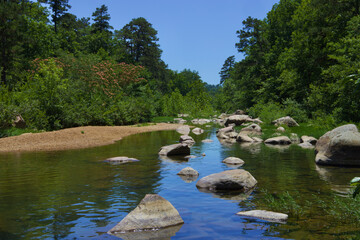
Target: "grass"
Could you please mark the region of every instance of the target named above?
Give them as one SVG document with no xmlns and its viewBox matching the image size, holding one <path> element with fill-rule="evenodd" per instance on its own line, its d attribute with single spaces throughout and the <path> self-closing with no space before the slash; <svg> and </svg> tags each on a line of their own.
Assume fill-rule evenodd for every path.
<svg viewBox="0 0 360 240">
<path fill-rule="evenodd" d="M 26 133 L 35 133 L 40 132 L 40 131 L 28 128 L 22 129 L 17 128 L 13 127 L 6 129 L 0 129 L 0 138 L 6 137 L 17 136 Z"/>
</svg>

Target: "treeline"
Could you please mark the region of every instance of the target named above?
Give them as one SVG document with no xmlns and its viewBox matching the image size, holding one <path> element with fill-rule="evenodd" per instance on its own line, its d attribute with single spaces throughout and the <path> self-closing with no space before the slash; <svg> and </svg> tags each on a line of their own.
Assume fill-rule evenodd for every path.
<svg viewBox="0 0 360 240">
<path fill-rule="evenodd" d="M 158 41 L 157 32 L 147 20 L 141 17 L 133 19 L 121 29 L 116 30 L 109 24 L 110 17 L 107 6 L 102 5 L 95 9 L 91 17 L 80 18 L 68 12 L 71 7 L 68 0 L 41 0 L 37 2 L 26 0 L 5 0 L 0 2 L 0 128 L 10 127 L 15 116 L 20 115 L 25 119 L 28 127 L 48 130 L 85 125 L 121 125 L 149 121 L 155 116 L 172 116 L 182 112 L 199 115 L 212 113 L 211 98 L 204 83 L 197 72 L 187 69 L 180 72 L 171 70 L 161 58 L 161 51 Z"/>
<path fill-rule="evenodd" d="M 292 113 L 299 119 L 304 121 L 308 118 L 339 122 L 344 121 L 360 121 L 360 31 L 359 0 L 280 0 L 272 9 L 264 20 L 248 17 L 243 23 L 243 28 L 236 32 L 239 39 L 236 49 L 246 57 L 237 63 L 232 55 L 226 60 L 220 73 L 222 86 L 219 91 L 217 106 L 223 111 L 234 110 L 238 108 L 248 109 L 254 115 L 259 115 L 263 112 L 275 115 L 279 112 L 284 113 Z"/>
</svg>

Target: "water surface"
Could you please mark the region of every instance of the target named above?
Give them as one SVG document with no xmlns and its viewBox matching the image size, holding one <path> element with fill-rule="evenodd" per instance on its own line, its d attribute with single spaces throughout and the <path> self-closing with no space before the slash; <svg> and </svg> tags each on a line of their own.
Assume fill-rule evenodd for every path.
<svg viewBox="0 0 360 240">
<path fill-rule="evenodd" d="M 158 151 L 161 146 L 176 143 L 180 135 L 174 131 L 152 132 L 130 136 L 112 145 L 87 149 L 66 151 L 0 154 L 0 239 L 118 239 L 105 233 L 124 218 L 141 200 L 147 193 L 157 193 L 172 203 L 179 212 L 185 223 L 172 239 L 281 239 L 285 238 L 302 239 L 337 238 L 333 233 L 334 229 L 323 229 L 325 220 L 315 214 L 307 226 L 303 226 L 309 219 L 289 219 L 287 224 L 272 223 L 261 220 L 244 218 L 234 214 L 240 211 L 260 207 L 253 204 L 263 197 L 263 189 L 275 194 L 286 191 L 300 195 L 305 201 L 315 194 L 326 199 L 329 193 L 345 194 L 348 190 L 348 184 L 352 177 L 360 175 L 359 168 L 333 168 L 316 166 L 314 162 L 314 151 L 294 146 L 282 148 L 270 147 L 263 144 L 252 145 L 220 143 L 216 137 L 214 128 L 209 128 L 200 136 L 192 135 L 197 143 L 191 148 L 191 154 L 199 157 L 185 161 L 179 159 L 159 158 Z M 247 199 L 243 196 L 227 196 L 201 192 L 196 189 L 196 181 L 188 183 L 175 174 L 188 165 L 200 172 L 199 179 L 207 175 L 234 168 L 221 163 L 223 159 L 230 156 L 240 157 L 246 164 L 240 167 L 250 172 L 258 181 L 257 187 Z M 118 165 L 112 165 L 101 160 L 116 156 L 125 156 L 137 158 L 140 162 Z M 201 143 L 204 138 L 215 140 L 211 143 Z"/>
</svg>

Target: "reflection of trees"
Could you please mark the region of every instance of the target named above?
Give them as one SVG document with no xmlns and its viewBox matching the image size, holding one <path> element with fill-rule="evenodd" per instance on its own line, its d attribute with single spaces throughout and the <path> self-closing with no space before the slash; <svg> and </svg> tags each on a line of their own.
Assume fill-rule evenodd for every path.
<svg viewBox="0 0 360 240">
<path fill-rule="evenodd" d="M 158 150 L 163 145 L 172 143 L 172 139 L 178 140 L 178 135 L 174 131 L 169 132 L 155 132 L 136 135 L 125 138 L 119 143 L 108 146 L 89 149 L 69 151 L 14 154 L 4 154 L 0 155 L 0 223 L 0 229 L 8 231 L 8 235 L 15 234 L 24 238 L 37 238 L 44 236 L 55 239 L 66 238 L 79 228 L 85 227 L 87 232 L 92 232 L 96 235 L 96 228 L 110 226 L 134 208 L 147 193 L 154 193 L 159 184 L 160 176 L 160 161 L 158 157 Z M 116 166 L 100 161 L 113 156 L 128 156 L 138 158 L 140 162 Z"/>
</svg>

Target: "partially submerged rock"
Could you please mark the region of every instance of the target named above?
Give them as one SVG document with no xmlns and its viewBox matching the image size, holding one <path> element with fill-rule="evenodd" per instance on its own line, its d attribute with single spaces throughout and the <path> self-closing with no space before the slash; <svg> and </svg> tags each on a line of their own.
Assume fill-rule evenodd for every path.
<svg viewBox="0 0 360 240">
<path fill-rule="evenodd" d="M 191 136 L 187 135 L 181 135 L 179 141 L 180 143 L 184 143 L 188 145 L 191 145 L 195 143 L 195 141 Z"/>
<path fill-rule="evenodd" d="M 278 137 L 270 138 L 266 140 L 265 141 L 264 143 L 268 144 L 272 144 L 287 145 L 291 144 L 291 140 L 286 136 L 280 136 Z"/>
<path fill-rule="evenodd" d="M 241 132 L 237 135 L 236 140 L 238 142 L 247 143 L 251 143 L 257 141 L 255 140 L 251 137 L 246 134 L 248 133 Z"/>
<path fill-rule="evenodd" d="M 315 145 L 317 143 L 317 139 L 311 136 L 307 136 L 305 135 L 301 137 L 300 140 L 301 143 L 305 143 L 307 142 L 313 145 Z"/>
<path fill-rule="evenodd" d="M 179 127 L 176 129 L 177 132 L 184 135 L 188 135 L 190 132 L 190 127 L 188 125 L 184 125 Z"/>
<path fill-rule="evenodd" d="M 216 135 L 217 137 L 222 136 L 222 134 L 224 135 L 229 132 L 233 132 L 234 130 L 233 126 L 229 126 L 224 128 L 219 129 L 216 131 Z"/>
<path fill-rule="evenodd" d="M 177 174 L 177 175 L 188 176 L 197 176 L 199 175 L 198 171 L 197 171 L 194 169 L 190 167 L 187 167 L 183 169 L 178 173 Z"/>
<path fill-rule="evenodd" d="M 160 149 L 159 154 L 160 155 L 168 155 L 166 156 L 175 155 L 190 155 L 190 148 L 187 144 L 183 143 L 178 143 L 180 144 L 174 144 L 166 146 L 164 146 Z"/>
<path fill-rule="evenodd" d="M 121 156 L 117 157 L 109 158 L 103 161 L 108 162 L 114 164 L 122 164 L 132 162 L 138 162 L 139 160 L 134 158 L 130 158 L 125 156 Z"/>
<path fill-rule="evenodd" d="M 199 135 L 203 133 L 205 131 L 203 129 L 199 128 L 194 128 L 192 131 L 194 134 Z"/>
<path fill-rule="evenodd" d="M 274 222 L 286 222 L 288 218 L 288 215 L 286 214 L 269 211 L 263 210 L 253 210 L 249 211 L 243 211 L 236 213 L 237 215 L 249 217 L 253 217 L 269 221 Z"/>
<path fill-rule="evenodd" d="M 205 139 L 201 141 L 204 143 L 210 143 L 214 141 L 210 139 L 209 139 Z"/>
<path fill-rule="evenodd" d="M 328 132 L 321 137 L 319 139 L 316 144 L 316 149 L 317 154 L 315 160 L 317 164 L 328 165 L 353 166 L 360 166 L 360 134 L 356 126 L 352 124 L 348 124 L 334 129 Z"/>
<path fill-rule="evenodd" d="M 242 169 L 232 169 L 234 170 L 229 170 L 218 173 L 212 174 L 202 178 L 197 182 L 196 186 L 201 189 L 206 189 L 210 191 L 241 191 L 245 192 L 255 187 L 257 183 L 256 179 L 248 172 Z"/>
<path fill-rule="evenodd" d="M 243 165 L 245 163 L 242 159 L 234 157 L 229 157 L 225 159 L 222 162 L 226 164 L 233 165 Z"/>
<path fill-rule="evenodd" d="M 275 124 L 277 126 L 281 125 L 283 125 L 281 124 L 286 125 L 290 127 L 299 126 L 299 125 L 294 119 L 289 116 L 285 116 L 287 117 L 284 117 L 277 119 L 272 122 L 272 124 Z"/>
<path fill-rule="evenodd" d="M 178 212 L 172 204 L 168 201 L 160 196 L 156 194 L 147 194 L 142 200 L 137 207 L 133 210 L 123 219 L 114 227 L 107 233 L 111 234 L 115 234 L 121 232 L 147 231 L 183 224 L 184 222 Z"/>
</svg>

